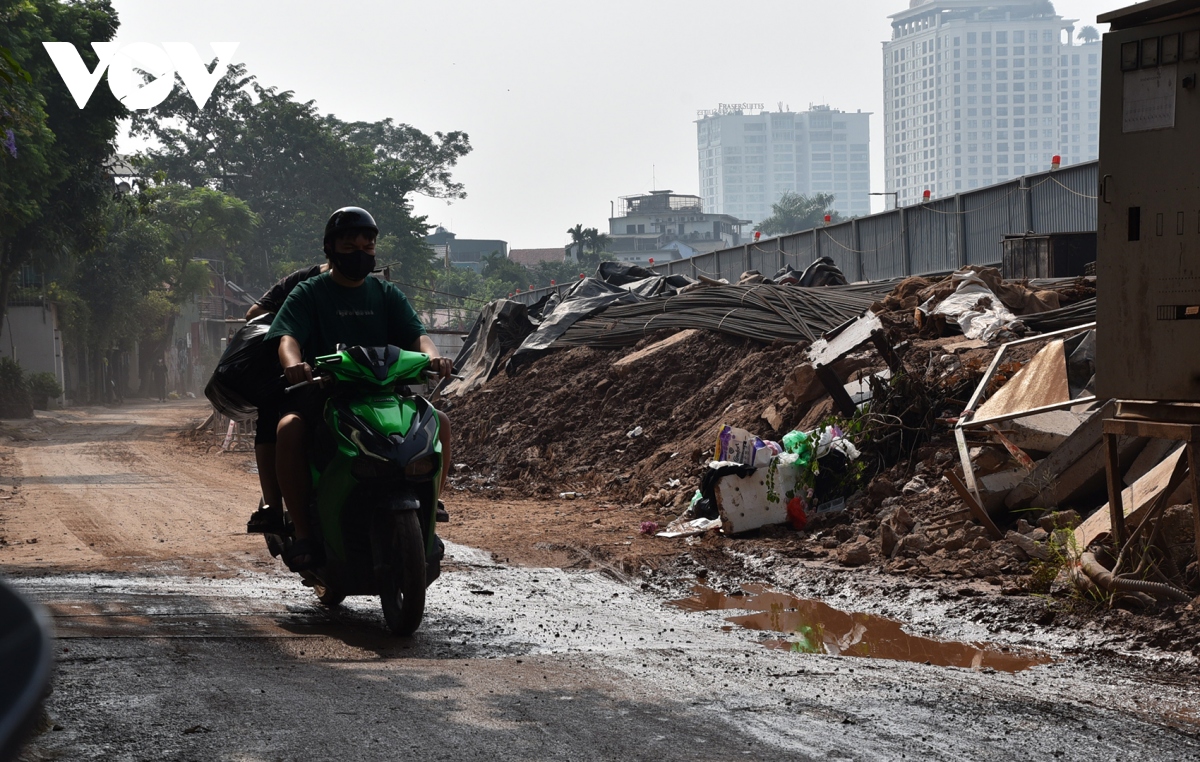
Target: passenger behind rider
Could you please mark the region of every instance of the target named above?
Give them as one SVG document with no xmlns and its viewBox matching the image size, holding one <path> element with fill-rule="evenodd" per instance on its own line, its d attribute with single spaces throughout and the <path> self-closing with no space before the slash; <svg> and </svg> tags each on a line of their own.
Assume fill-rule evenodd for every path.
<svg viewBox="0 0 1200 762">
<path fill-rule="evenodd" d="M 284 532 L 282 498 L 276 468 L 276 440 L 282 399 L 274 398 L 263 402 L 258 409 L 255 437 L 255 457 L 263 500 L 263 506 L 252 515 L 247 525 L 247 533 L 271 533 L 278 534 Z M 330 267 L 328 261 L 297 270 L 282 278 L 269 289 L 246 312 L 245 319 L 249 321 L 259 316 L 277 313 L 290 293 L 299 283 L 328 271 Z"/>
<path fill-rule="evenodd" d="M 326 224 L 323 246 L 331 265 L 330 271 L 300 282 L 286 299 L 273 322 L 266 339 L 279 338 L 279 358 L 289 386 L 313 379 L 311 363 L 317 356 L 334 353 L 338 344 L 370 346 L 393 345 L 430 356 L 430 369 L 444 379 L 453 373 L 453 361 L 442 357 L 403 293 L 392 284 L 368 276 L 375 264 L 375 242 L 379 229 L 367 211 L 349 206 L 334 213 Z M 295 571 L 319 567 L 324 562 L 322 544 L 315 540 L 307 509 L 311 487 L 305 434 L 320 423 L 324 396 L 314 387 L 306 387 L 286 396 L 278 428 L 276 452 L 277 472 L 284 503 L 296 530 L 288 565 Z M 449 422 L 439 410 L 442 450 L 442 483 L 444 487 L 450 461 Z"/>
</svg>

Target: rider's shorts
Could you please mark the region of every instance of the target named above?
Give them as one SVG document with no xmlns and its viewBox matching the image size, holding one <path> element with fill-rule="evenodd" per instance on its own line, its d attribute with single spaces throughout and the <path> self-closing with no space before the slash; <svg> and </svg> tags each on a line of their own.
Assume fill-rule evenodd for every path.
<svg viewBox="0 0 1200 762">
<path fill-rule="evenodd" d="M 255 444 L 275 444 L 277 439 L 277 429 L 280 418 L 280 404 L 277 399 L 273 399 L 259 406 L 255 435 Z"/>
</svg>

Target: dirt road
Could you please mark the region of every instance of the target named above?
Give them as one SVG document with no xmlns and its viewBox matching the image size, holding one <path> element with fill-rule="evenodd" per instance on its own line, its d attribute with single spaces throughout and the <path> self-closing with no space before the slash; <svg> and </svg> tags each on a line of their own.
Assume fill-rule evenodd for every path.
<svg viewBox="0 0 1200 762">
<path fill-rule="evenodd" d="M 913 617 L 907 630 L 979 644 L 953 647 L 977 658 L 960 668 L 927 665 L 929 642 L 890 653 L 879 644 L 886 625 L 855 614 L 852 627 L 826 612 L 810 622 L 826 654 L 790 653 L 763 646 L 785 636 L 732 624 L 725 618 L 745 611 L 694 611 L 671 604 L 697 581 L 675 573 L 629 578 L 621 570 L 540 568 L 534 562 L 582 566 L 569 538 L 519 543 L 513 517 L 581 510 L 575 503 L 511 499 L 456 495 L 448 501 L 462 523 L 447 526 L 450 562 L 431 592 L 425 623 L 413 639 L 386 636 L 376 602 L 362 597 L 327 611 L 242 528 L 256 495 L 249 453 L 208 453 L 175 435 L 207 411 L 199 402 L 59 412 L 17 426 L 19 439 L 0 448 L 0 571 L 53 613 L 58 636 L 56 685 L 47 705 L 55 727 L 33 740 L 28 758 L 73 760 L 594 759 L 1183 759 L 1200 758 L 1200 696 L 1191 674 L 1175 676 L 1186 665 L 1160 657 L 1095 660 L 1083 635 L 1036 639 L 1019 622 L 1004 632 L 990 632 L 929 591 L 838 584 L 793 566 L 794 588 L 847 609 Z M 752 625 L 794 630 L 792 604 L 776 604 Z M 1001 655 L 1046 663 L 1010 672 L 986 666 Z M 901 660 L 849 657 L 868 645 Z M 751 597 L 725 599 L 730 606 L 753 608 Z M 610 542 L 634 542 L 614 526 Z"/>
</svg>

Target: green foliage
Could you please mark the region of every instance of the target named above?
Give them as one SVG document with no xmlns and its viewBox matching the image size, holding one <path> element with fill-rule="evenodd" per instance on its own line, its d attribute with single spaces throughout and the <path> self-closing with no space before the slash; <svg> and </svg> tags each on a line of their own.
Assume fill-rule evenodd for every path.
<svg viewBox="0 0 1200 762">
<path fill-rule="evenodd" d="M 25 418 L 32 417 L 33 411 L 32 399 L 30 395 L 28 382 L 19 362 L 7 357 L 0 357 L 0 418 Z"/>
<path fill-rule="evenodd" d="M 210 276 L 207 266 L 197 259 L 215 260 L 223 263 L 226 276 L 235 275 L 243 269 L 244 262 L 239 253 L 259 225 L 260 219 L 245 202 L 228 194 L 202 187 L 191 188 L 183 185 L 172 184 L 151 188 L 141 195 L 142 210 L 148 225 L 152 225 L 164 248 L 160 253 L 164 266 L 162 272 L 170 285 L 170 297 L 177 305 L 195 294 L 209 282 Z"/>
<path fill-rule="evenodd" d="M 509 291 L 514 291 L 518 289 L 525 290 L 531 283 L 532 278 L 527 268 L 496 251 L 491 254 L 484 256 L 481 260 L 483 264 L 482 274 L 485 279 L 495 279 L 510 286 Z"/>
<path fill-rule="evenodd" d="M 808 196 L 791 192 L 785 192 L 778 201 L 772 205 L 772 215 L 759 224 L 758 229 L 765 235 L 784 235 L 794 232 L 810 229 L 824 224 L 824 217 L 828 212 L 831 216 L 831 222 L 838 222 L 843 219 L 838 213 L 830 210 L 836 198 L 833 194 L 818 193 Z"/>
<path fill-rule="evenodd" d="M 54 374 L 49 372 L 32 373 L 28 378 L 29 391 L 35 402 L 41 401 L 43 407 L 46 400 L 58 397 L 63 394 L 63 389 L 58 383 Z"/>
<path fill-rule="evenodd" d="M 324 223 L 333 210 L 348 205 L 359 205 L 371 211 L 382 231 L 376 254 L 391 265 L 392 278 L 410 283 L 426 282 L 436 275 L 423 239 L 427 226 L 423 217 L 413 217 L 407 197 L 410 192 L 445 198 L 463 198 L 462 186 L 450 180 L 450 169 L 470 151 L 469 138 L 462 132 L 436 133 L 431 137 L 410 126 L 391 121 L 345 123 L 332 116 L 320 114 L 312 101 L 297 102 L 292 92 L 263 86 L 240 65 L 233 65 L 229 75 L 219 81 L 205 109 L 199 110 L 181 87 L 157 111 L 135 113 L 132 124 L 134 134 L 154 138 L 159 147 L 142 154 L 136 163 L 152 172 L 160 172 L 169 182 L 216 189 L 242 200 L 262 221 L 243 242 L 242 250 L 255 253 L 238 264 L 247 285 L 264 288 L 280 276 L 320 256 Z"/>
<path fill-rule="evenodd" d="M 603 259 L 602 255 L 612 243 L 609 235 L 601 232 L 596 228 L 584 228 L 581 224 L 577 224 L 573 227 L 568 229 L 567 233 L 571 238 L 571 245 L 575 247 L 578 264 L 586 269 L 595 269 Z"/>
<path fill-rule="evenodd" d="M 118 22 L 109 0 L 80 0 L 68 3 L 51 0 L 8 1 L 0 4 L 0 43 L 10 51 L 11 59 L 3 59 L 10 69 L 14 64 L 29 74 L 29 78 L 15 77 L 0 89 L 0 136 L 12 131 L 11 149 L 0 151 L 0 263 L 0 305 L 5 305 L 10 285 L 17 271 L 34 257 L 51 264 L 68 252 L 84 252 L 102 243 L 105 233 L 106 207 L 114 186 L 104 167 L 113 154 L 117 123 L 128 112 L 104 87 L 97 90 L 85 109 L 79 109 L 40 43 L 44 41 L 73 42 L 90 70 L 98 63 L 89 43 L 113 39 Z"/>
<path fill-rule="evenodd" d="M 1100 34 L 1094 26 L 1086 25 L 1081 27 L 1076 38 L 1086 43 L 1098 41 L 1100 38 Z"/>
<path fill-rule="evenodd" d="M 1049 556 L 1046 560 L 1032 559 L 1029 564 L 1030 576 L 1026 584 L 1029 593 L 1045 595 L 1049 594 L 1054 583 L 1062 571 L 1075 564 L 1082 551 L 1079 547 L 1074 532 L 1069 528 L 1051 532 L 1045 543 Z M 1071 590 L 1077 589 L 1072 585 Z"/>
</svg>

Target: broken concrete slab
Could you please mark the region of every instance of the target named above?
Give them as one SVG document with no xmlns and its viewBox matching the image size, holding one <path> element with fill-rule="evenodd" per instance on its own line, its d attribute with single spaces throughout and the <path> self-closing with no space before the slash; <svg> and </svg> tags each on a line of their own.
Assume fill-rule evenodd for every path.
<svg viewBox="0 0 1200 762">
<path fill-rule="evenodd" d="M 1062 340 L 1054 340 L 1049 343 L 1023 367 L 1002 387 L 976 410 L 973 420 L 982 420 L 1070 400 L 1064 344 Z"/>
<path fill-rule="evenodd" d="M 629 373 L 642 362 L 664 350 L 685 341 L 699 332 L 699 329 L 686 329 L 669 337 L 623 357 L 612 363 L 611 367 L 620 377 Z"/>
<path fill-rule="evenodd" d="M 1036 498 L 1039 508 L 1056 506 L 1085 487 L 1090 490 L 1103 486 L 1104 472 L 1104 451 L 1102 446 L 1103 420 L 1112 416 L 1117 407 L 1110 401 L 1094 412 L 1058 447 L 1036 465 L 1035 469 L 1005 498 L 1005 505 L 1010 509 L 1028 508 Z"/>
<path fill-rule="evenodd" d="M 1048 549 L 1045 544 L 1036 541 L 1032 538 L 1022 534 L 1010 530 L 1005 536 L 1005 540 L 1011 542 L 1023 551 L 1026 555 L 1032 559 L 1041 560 L 1048 560 L 1050 556 Z"/>
<path fill-rule="evenodd" d="M 1140 523 L 1156 499 L 1166 490 L 1173 492 L 1185 481 L 1187 470 L 1186 447 L 1171 454 L 1132 485 L 1122 490 L 1121 503 L 1127 526 L 1131 530 Z M 1111 532 L 1111 518 L 1107 502 L 1075 530 L 1076 549 L 1081 552 L 1093 542 Z"/>
<path fill-rule="evenodd" d="M 1062 446 L 1087 417 L 1078 415 L 1068 410 L 1056 410 L 1025 417 L 1009 420 L 1000 425 L 1005 435 L 1014 445 L 1027 452 L 1050 453 Z"/>
<path fill-rule="evenodd" d="M 1014 468 L 990 474 L 977 478 L 977 482 L 983 507 L 990 513 L 997 511 L 1004 505 L 1006 496 L 1029 474 L 1028 469 L 1020 468 Z"/>
</svg>

